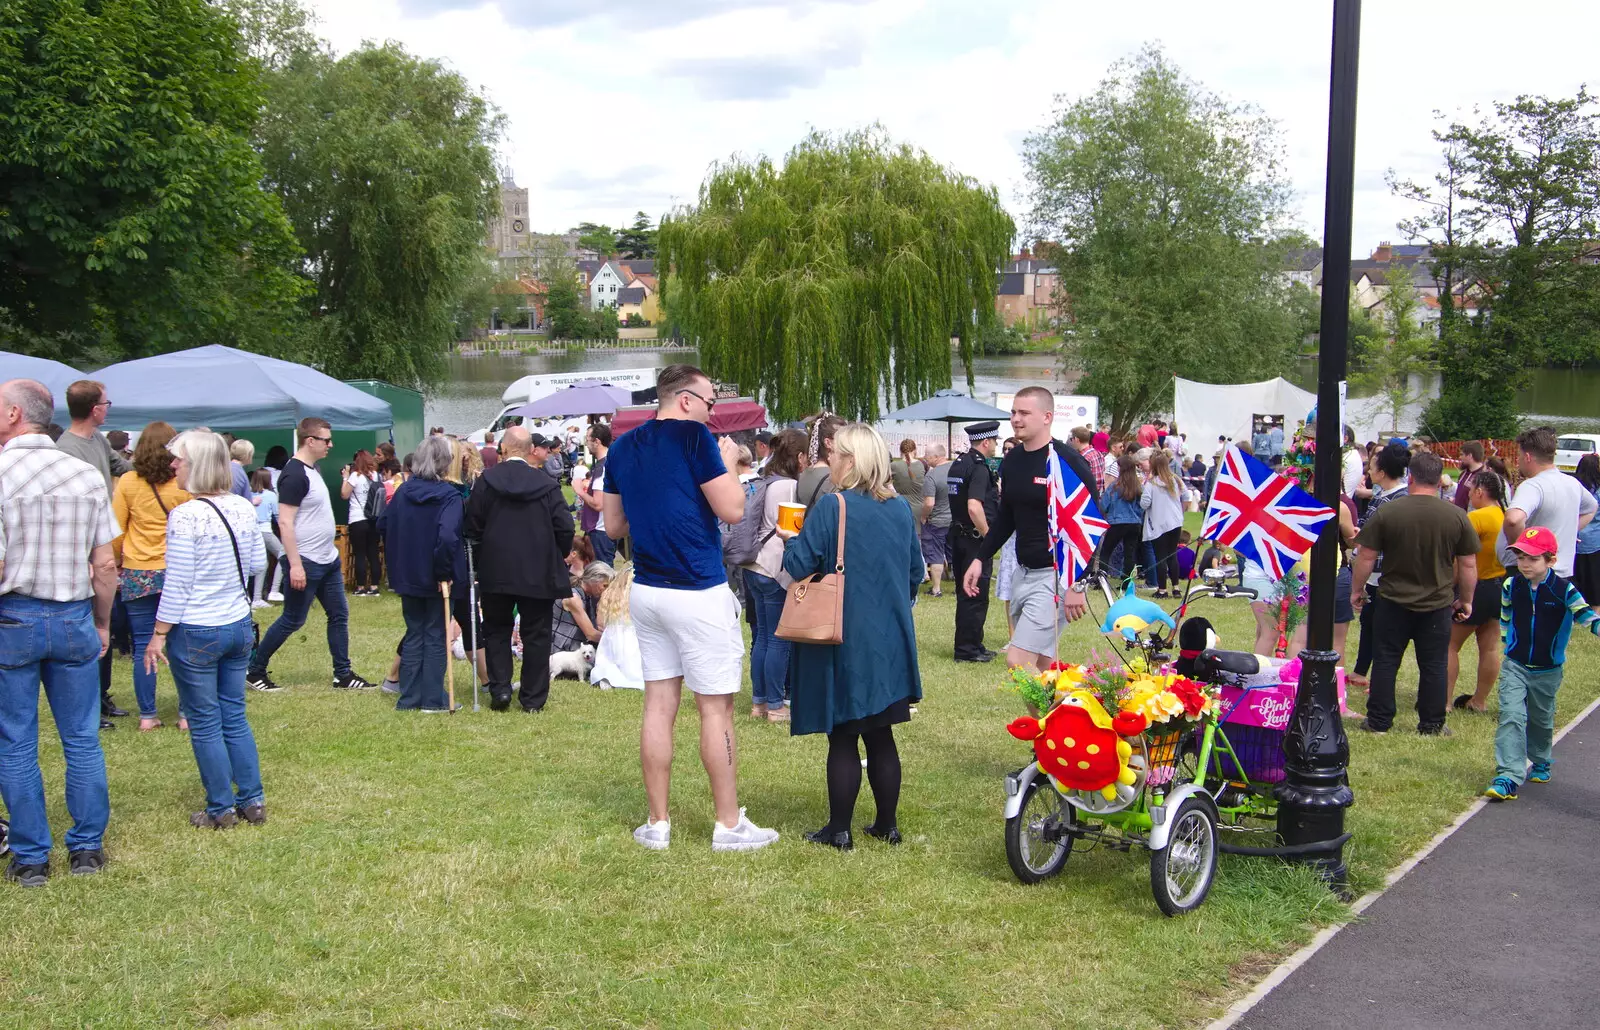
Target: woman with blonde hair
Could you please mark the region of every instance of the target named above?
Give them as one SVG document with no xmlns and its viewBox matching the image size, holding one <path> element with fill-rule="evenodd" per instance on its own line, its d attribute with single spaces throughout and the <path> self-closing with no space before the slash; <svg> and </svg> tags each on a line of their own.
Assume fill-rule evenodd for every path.
<svg viewBox="0 0 1600 1030">
<path fill-rule="evenodd" d="M 163 725 L 157 715 L 157 674 L 146 669 L 145 654 L 153 635 L 165 579 L 169 512 L 190 500 L 190 494 L 177 483 L 172 455 L 167 448 L 177 434 L 171 424 L 159 421 L 148 424 L 141 433 L 133 458 L 133 469 L 117 479 L 112 498 L 112 509 L 116 524 L 123 532 L 111 542 L 120 565 L 119 592 L 128 614 L 134 645 L 134 684 L 141 732 L 153 731 Z M 180 714 L 179 729 L 189 728 Z"/>
<path fill-rule="evenodd" d="M 783 570 L 796 581 L 835 570 L 842 524 L 844 547 L 843 643 L 836 645 L 794 643 L 791 661 L 790 734 L 827 733 L 829 744 L 826 766 L 829 820 L 821 829 L 806 835 L 808 840 L 848 851 L 853 846 L 852 821 L 862 773 L 858 741 L 865 742 L 866 769 L 877 810 L 865 833 L 893 844 L 901 840 L 896 817 L 902 770 L 891 727 L 910 719 L 910 705 L 921 698 L 917 648 L 911 609 L 911 595 L 925 574 L 912 508 L 892 487 L 888 446 L 872 427 L 856 422 L 833 433 L 828 474 L 837 494 L 833 501 L 824 497 L 810 509 L 799 534 L 778 530 L 786 539 Z"/>
<path fill-rule="evenodd" d="M 1182 492 L 1181 484 L 1171 470 L 1169 451 L 1159 449 L 1149 452 L 1148 460 L 1149 476 L 1143 486 L 1140 504 L 1144 513 L 1143 540 L 1154 547 L 1154 563 L 1158 578 L 1158 588 L 1154 596 L 1159 599 L 1168 597 L 1168 583 L 1170 579 L 1173 594 L 1181 593 L 1181 579 L 1177 555 L 1179 535 L 1183 526 Z"/>
<path fill-rule="evenodd" d="M 191 741 L 206 798 L 205 808 L 190 817 L 196 828 L 226 829 L 242 818 L 255 825 L 266 821 L 259 760 L 245 705 L 246 673 L 255 637 L 246 580 L 265 571 L 266 555 L 252 503 L 232 494 L 228 450 L 221 435 L 195 429 L 178 436 L 170 446 L 177 483 L 194 497 L 173 509 L 168 521 L 167 570 L 153 637 L 142 664 L 152 674 L 159 659 L 168 660 L 177 685 L 181 708 L 191 722 Z"/>
</svg>

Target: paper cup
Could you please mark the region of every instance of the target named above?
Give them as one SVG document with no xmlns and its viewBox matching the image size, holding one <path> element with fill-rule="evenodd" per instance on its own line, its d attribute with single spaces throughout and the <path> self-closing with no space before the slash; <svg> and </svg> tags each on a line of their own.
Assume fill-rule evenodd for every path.
<svg viewBox="0 0 1600 1030">
<path fill-rule="evenodd" d="M 805 515 L 806 506 L 797 503 L 779 502 L 777 525 L 786 531 L 797 532 L 802 528 Z"/>
</svg>

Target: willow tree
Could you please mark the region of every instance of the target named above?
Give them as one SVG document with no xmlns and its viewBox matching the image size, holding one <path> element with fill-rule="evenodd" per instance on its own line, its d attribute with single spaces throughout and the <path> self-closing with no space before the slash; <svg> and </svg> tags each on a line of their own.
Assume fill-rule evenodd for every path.
<svg viewBox="0 0 1600 1030">
<path fill-rule="evenodd" d="M 697 342 L 705 371 L 761 398 L 779 421 L 826 406 L 848 418 L 875 419 L 884 400 L 901 406 L 951 384 L 950 339 L 957 336 L 970 383 L 975 328 L 994 318 L 996 271 L 1006 256 L 1015 229 L 994 191 L 873 129 L 839 136 L 812 134 L 789 153 L 780 168 L 767 159 L 735 159 L 712 168 L 695 205 L 675 210 L 659 227 L 658 258 L 673 299 L 672 312 L 686 336 Z"/>
</svg>

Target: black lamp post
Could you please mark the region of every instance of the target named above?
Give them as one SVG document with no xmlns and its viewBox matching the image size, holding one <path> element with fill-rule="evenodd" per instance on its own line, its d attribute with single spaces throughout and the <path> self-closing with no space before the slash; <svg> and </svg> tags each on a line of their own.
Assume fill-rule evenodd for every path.
<svg viewBox="0 0 1600 1030">
<path fill-rule="evenodd" d="M 1344 812 L 1354 801 L 1347 777 L 1349 746 L 1338 709 L 1335 667 L 1339 656 L 1332 648 L 1338 520 L 1330 521 L 1312 551 L 1307 649 L 1300 654 L 1303 666 L 1295 709 L 1284 742 L 1287 775 L 1275 792 L 1279 802 L 1277 829 L 1286 854 L 1311 865 L 1333 885 L 1342 889 L 1348 875 L 1341 849 L 1350 836 L 1344 832 Z M 1340 385 L 1346 376 L 1360 6 L 1360 0 L 1334 0 L 1324 232 L 1314 493 L 1331 508 L 1340 504 L 1342 431 Z"/>
</svg>

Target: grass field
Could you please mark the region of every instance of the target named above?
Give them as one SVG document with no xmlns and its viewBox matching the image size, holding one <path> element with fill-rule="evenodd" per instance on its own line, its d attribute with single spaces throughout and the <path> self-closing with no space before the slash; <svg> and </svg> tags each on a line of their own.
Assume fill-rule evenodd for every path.
<svg viewBox="0 0 1600 1030">
<path fill-rule="evenodd" d="M 268 790 L 269 825 L 197 832 L 186 821 L 202 799 L 188 740 L 173 728 L 140 736 L 130 718 L 105 737 L 113 802 L 106 873 L 91 879 L 57 875 L 45 889 L 0 888 L 0 1026 L 415 1027 L 1179 1027 L 1200 1024 L 1344 908 L 1300 869 L 1225 855 L 1210 901 L 1185 919 L 1163 919 L 1151 899 L 1146 855 L 1097 852 L 1074 856 L 1061 876 L 1035 888 L 1018 885 L 1007 868 L 1002 845 L 1002 775 L 1028 761 L 1028 752 L 1003 731 L 1021 704 L 997 688 L 1004 670 L 950 661 L 953 600 L 949 596 L 917 606 L 926 702 L 900 735 L 906 782 L 899 820 L 908 841 L 895 850 L 863 837 L 850 855 L 806 844 L 800 834 L 825 822 L 822 738 L 789 738 L 786 728 L 739 719 L 741 803 L 785 838 L 762 853 L 712 855 L 709 793 L 697 759 L 692 705 L 679 718 L 671 851 L 643 852 L 629 838 L 645 811 L 636 760 L 641 696 L 558 681 L 545 714 L 399 715 L 377 691 L 352 696 L 331 689 L 319 614 L 278 654 L 272 673 L 291 690 L 249 698 Z M 1407 732 L 1352 739 L 1349 859 L 1357 892 L 1367 890 L 1467 805 L 1491 774 L 1492 716 L 1453 718 L 1453 739 L 1421 739 Z M 401 629 L 396 600 L 352 599 L 357 672 L 379 679 Z M 1575 640 L 1560 712 L 1563 723 L 1594 695 L 1599 650 L 1588 636 Z M 1233 646 L 1249 646 L 1250 613 L 1241 601 L 1198 604 Z M 42 748 L 58 846 L 64 827 L 59 750 L 47 721 Z M 1081 624 L 1070 631 L 1068 654 L 1085 654 L 1097 638 Z M 163 671 L 159 706 L 175 724 L 175 693 Z M 1004 642 L 1003 612 L 991 605 L 989 645 Z M 128 662 L 118 661 L 118 698 L 131 704 Z M 1401 683 L 1402 727 L 1416 675 L 1408 668 Z M 456 663 L 457 690 L 470 691 L 467 665 Z M 873 815 L 865 787 L 857 823 Z"/>
</svg>

